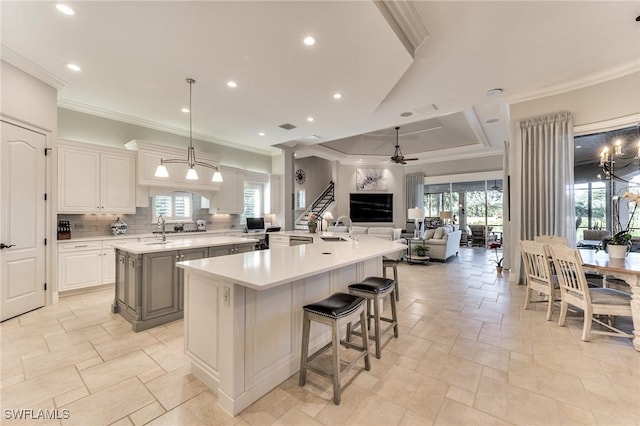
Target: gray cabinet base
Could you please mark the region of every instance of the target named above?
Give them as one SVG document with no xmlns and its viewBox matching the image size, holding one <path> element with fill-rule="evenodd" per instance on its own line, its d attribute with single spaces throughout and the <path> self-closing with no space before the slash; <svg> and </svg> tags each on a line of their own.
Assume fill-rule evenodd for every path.
<svg viewBox="0 0 640 426">
<path fill-rule="evenodd" d="M 184 318 L 184 311 L 181 311 L 145 320 L 136 319 L 135 313 L 127 311 L 126 307 L 118 302 L 117 306 L 112 306 L 112 313 L 118 313 L 131 324 L 134 332 L 142 331 L 177 320 Z"/>
</svg>

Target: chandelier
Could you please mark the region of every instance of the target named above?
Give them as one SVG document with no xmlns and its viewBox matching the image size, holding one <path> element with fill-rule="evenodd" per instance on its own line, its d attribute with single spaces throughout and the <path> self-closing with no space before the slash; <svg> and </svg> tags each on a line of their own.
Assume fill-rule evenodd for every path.
<svg viewBox="0 0 640 426">
<path fill-rule="evenodd" d="M 598 178 L 604 178 L 608 180 L 614 180 L 622 182 L 629 182 L 629 180 L 624 178 L 618 174 L 616 174 L 616 170 L 620 171 L 623 170 L 637 162 L 640 170 L 640 137 L 638 141 L 637 147 L 633 153 L 624 155 L 622 144 L 622 140 L 618 138 L 614 142 L 612 147 L 604 146 L 600 154 L 600 161 L 599 166 L 602 170 L 603 174 L 598 174 Z M 638 128 L 640 134 L 640 125 Z"/>
<path fill-rule="evenodd" d="M 156 169 L 155 173 L 155 177 L 169 177 L 168 170 L 164 164 L 176 163 L 181 164 L 187 164 L 188 168 L 186 176 L 186 180 L 198 180 L 199 178 L 195 166 L 199 166 L 214 169 L 215 171 L 212 177 L 212 182 L 224 182 L 218 166 L 213 165 L 203 162 L 197 161 L 193 144 L 192 139 L 192 86 L 195 82 L 195 80 L 191 78 L 187 78 L 186 80 L 189 85 L 189 145 L 186 159 L 161 159 L 159 164 Z"/>
</svg>

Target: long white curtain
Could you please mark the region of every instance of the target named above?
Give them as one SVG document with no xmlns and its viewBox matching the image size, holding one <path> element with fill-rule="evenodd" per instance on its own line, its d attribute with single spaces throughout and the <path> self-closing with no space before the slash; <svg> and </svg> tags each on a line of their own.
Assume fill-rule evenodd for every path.
<svg viewBox="0 0 640 426">
<path fill-rule="evenodd" d="M 407 209 L 414 208 L 424 208 L 424 173 L 412 173 L 405 176 L 406 186 L 405 190 L 406 198 L 406 205 Z"/>
<path fill-rule="evenodd" d="M 566 237 L 571 246 L 575 246 L 576 235 L 575 228 L 575 214 L 573 190 L 574 182 L 574 145 L 572 115 L 568 111 L 555 114 L 518 121 L 517 128 L 516 165 L 520 167 L 515 171 L 519 178 L 518 193 L 516 198 L 519 202 L 514 203 L 520 212 L 513 212 L 520 216 L 514 233 L 520 239 L 532 240 L 537 235 L 557 235 Z M 514 260 L 515 276 L 519 277 L 519 244 L 515 244 L 515 251 L 517 255 Z"/>
</svg>

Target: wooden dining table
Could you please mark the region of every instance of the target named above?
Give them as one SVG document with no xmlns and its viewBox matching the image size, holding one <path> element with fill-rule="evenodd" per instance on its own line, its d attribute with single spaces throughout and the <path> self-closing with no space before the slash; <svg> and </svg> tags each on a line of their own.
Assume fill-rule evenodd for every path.
<svg viewBox="0 0 640 426">
<path fill-rule="evenodd" d="M 583 265 L 586 270 L 594 271 L 604 275 L 610 275 L 623 280 L 627 282 L 630 286 L 632 294 L 631 302 L 632 318 L 634 328 L 633 333 L 634 337 L 633 342 L 634 348 L 640 352 L 640 253 L 629 252 L 626 257 L 622 259 L 610 259 L 608 254 L 604 251 L 600 250 L 579 249 L 583 261 Z"/>
</svg>

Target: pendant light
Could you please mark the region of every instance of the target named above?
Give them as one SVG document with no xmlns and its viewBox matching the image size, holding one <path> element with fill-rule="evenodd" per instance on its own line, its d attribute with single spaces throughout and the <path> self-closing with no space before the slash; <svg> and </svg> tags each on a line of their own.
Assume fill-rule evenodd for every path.
<svg viewBox="0 0 640 426">
<path fill-rule="evenodd" d="M 164 163 L 170 163 L 187 164 L 188 168 L 186 176 L 186 180 L 199 180 L 195 165 L 214 169 L 215 171 L 212 177 L 212 182 L 224 182 L 218 166 L 217 166 L 202 162 L 196 160 L 195 151 L 193 146 L 192 137 L 192 86 L 196 81 L 191 78 L 187 78 L 186 80 L 189 85 L 189 145 L 187 155 L 187 159 L 161 159 L 159 164 L 156 169 L 154 176 L 156 177 L 169 178 L 169 173 Z"/>
</svg>

